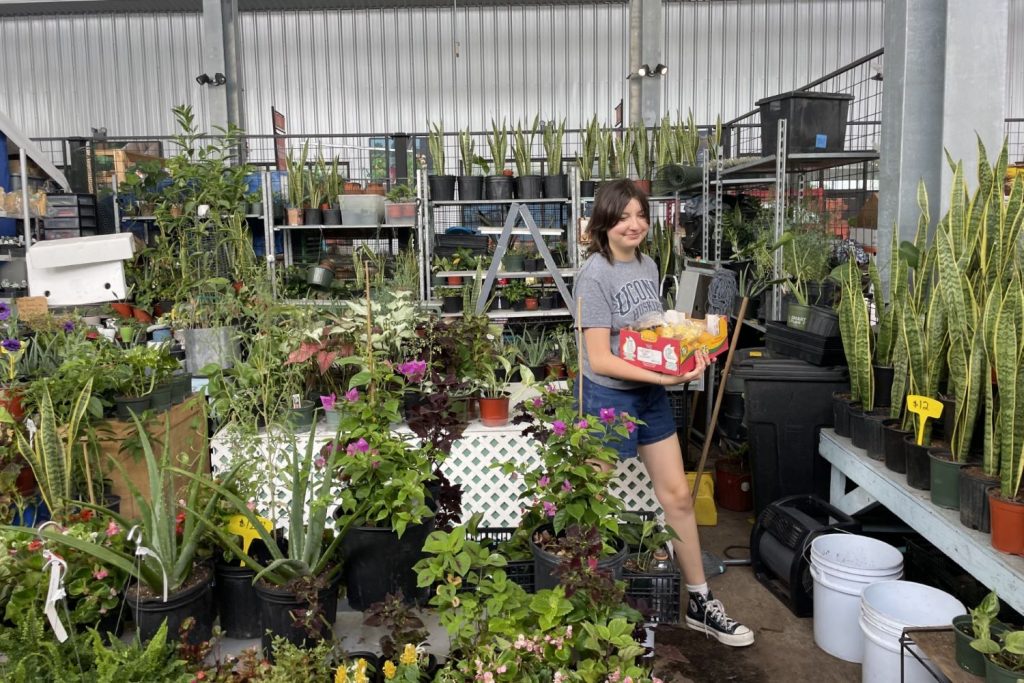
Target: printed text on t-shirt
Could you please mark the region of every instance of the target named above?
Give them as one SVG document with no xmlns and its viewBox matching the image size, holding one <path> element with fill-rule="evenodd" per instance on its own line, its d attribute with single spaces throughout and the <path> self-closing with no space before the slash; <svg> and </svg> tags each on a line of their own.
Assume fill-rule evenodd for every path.
<svg viewBox="0 0 1024 683">
<path fill-rule="evenodd" d="M 634 321 L 642 315 L 647 313 L 661 310 L 660 296 L 652 281 L 648 279 L 635 279 L 624 285 L 613 297 L 618 315 L 625 316 L 631 313 Z"/>
</svg>

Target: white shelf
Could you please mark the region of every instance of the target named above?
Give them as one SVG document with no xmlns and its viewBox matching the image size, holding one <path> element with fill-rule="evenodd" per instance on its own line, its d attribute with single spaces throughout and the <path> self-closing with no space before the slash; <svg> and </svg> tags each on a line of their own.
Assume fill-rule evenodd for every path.
<svg viewBox="0 0 1024 683">
<path fill-rule="evenodd" d="M 561 236 L 565 234 L 564 229 L 548 228 L 538 228 L 539 231 L 542 236 Z M 488 235 L 500 235 L 503 230 L 501 227 L 480 227 L 477 234 Z M 527 235 L 531 235 L 531 232 L 525 228 L 515 228 L 509 234 L 520 236 Z"/>
<path fill-rule="evenodd" d="M 996 591 L 1000 598 L 1016 610 L 1024 613 L 1024 592 L 1020 588 L 1024 583 L 1024 557 L 1003 554 L 992 547 L 990 535 L 969 529 L 960 523 L 958 511 L 943 509 L 931 503 L 929 492 L 915 489 L 908 485 L 905 476 L 888 470 L 882 462 L 870 459 L 864 450 L 854 447 L 848 438 L 837 436 L 833 429 L 821 429 L 819 447 L 821 456 L 833 465 L 830 495 L 832 504 L 845 512 L 855 512 L 874 501 L 882 504 L 990 589 Z M 846 494 L 846 478 L 858 484 L 859 488 Z"/>
</svg>

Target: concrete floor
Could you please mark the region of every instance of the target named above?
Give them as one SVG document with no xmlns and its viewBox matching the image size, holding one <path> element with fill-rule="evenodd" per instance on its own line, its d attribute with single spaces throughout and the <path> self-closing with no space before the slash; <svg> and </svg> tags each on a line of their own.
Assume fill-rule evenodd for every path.
<svg viewBox="0 0 1024 683">
<path fill-rule="evenodd" d="M 812 620 L 796 618 L 785 605 L 756 580 L 749 566 L 730 566 L 724 573 L 709 580 L 709 585 L 716 597 L 723 601 L 729 614 L 754 630 L 756 639 L 754 645 L 741 649 L 727 647 L 683 626 L 659 626 L 656 633 L 655 656 L 655 673 L 668 683 L 758 683 L 814 681 L 818 683 L 853 683 L 861 680 L 861 667 L 832 657 L 814 645 Z M 736 513 L 718 508 L 718 526 L 701 526 L 700 531 L 702 547 L 722 558 L 727 546 L 738 545 L 747 548 L 754 519 L 752 513 Z M 746 550 L 729 553 L 735 557 L 746 557 Z"/>
</svg>

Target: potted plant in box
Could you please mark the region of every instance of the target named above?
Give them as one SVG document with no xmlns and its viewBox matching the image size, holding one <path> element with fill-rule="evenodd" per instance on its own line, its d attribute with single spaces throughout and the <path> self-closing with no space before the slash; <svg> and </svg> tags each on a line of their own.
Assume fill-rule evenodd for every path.
<svg viewBox="0 0 1024 683">
<path fill-rule="evenodd" d="M 446 175 L 445 138 L 443 122 L 429 123 L 428 146 L 434 173 L 428 175 L 429 195 L 431 201 L 453 201 L 455 194 L 455 176 Z"/>
<path fill-rule="evenodd" d="M 541 176 L 533 174 L 532 163 L 532 153 L 534 141 L 539 125 L 539 115 L 536 115 L 529 129 L 524 131 L 521 122 L 517 122 L 512 143 L 512 151 L 517 170 L 516 189 L 516 196 L 520 199 L 530 199 L 541 198 L 543 194 L 543 181 Z"/>
<path fill-rule="evenodd" d="M 404 183 L 395 185 L 386 195 L 385 210 L 386 223 L 393 225 L 415 225 L 417 203 L 414 189 Z"/>
<path fill-rule="evenodd" d="M 508 200 L 513 198 L 513 181 L 510 171 L 506 169 L 508 142 L 508 132 L 504 117 L 499 125 L 492 117 L 490 131 L 487 135 L 487 142 L 492 156 L 491 168 L 493 174 L 485 177 L 485 189 L 486 199 L 497 200 Z"/>
</svg>

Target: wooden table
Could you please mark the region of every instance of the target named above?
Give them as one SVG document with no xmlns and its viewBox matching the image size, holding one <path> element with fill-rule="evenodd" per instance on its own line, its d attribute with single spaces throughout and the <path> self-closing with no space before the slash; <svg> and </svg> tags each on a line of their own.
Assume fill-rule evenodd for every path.
<svg viewBox="0 0 1024 683">
<path fill-rule="evenodd" d="M 914 645 L 928 659 L 929 663 L 922 662 L 930 671 L 937 681 L 953 683 L 977 683 L 983 679 L 961 669 L 955 660 L 955 637 L 952 627 L 914 627 L 904 629 L 901 639 L 901 648 L 905 649 L 914 656 L 914 652 L 910 645 Z"/>
</svg>

